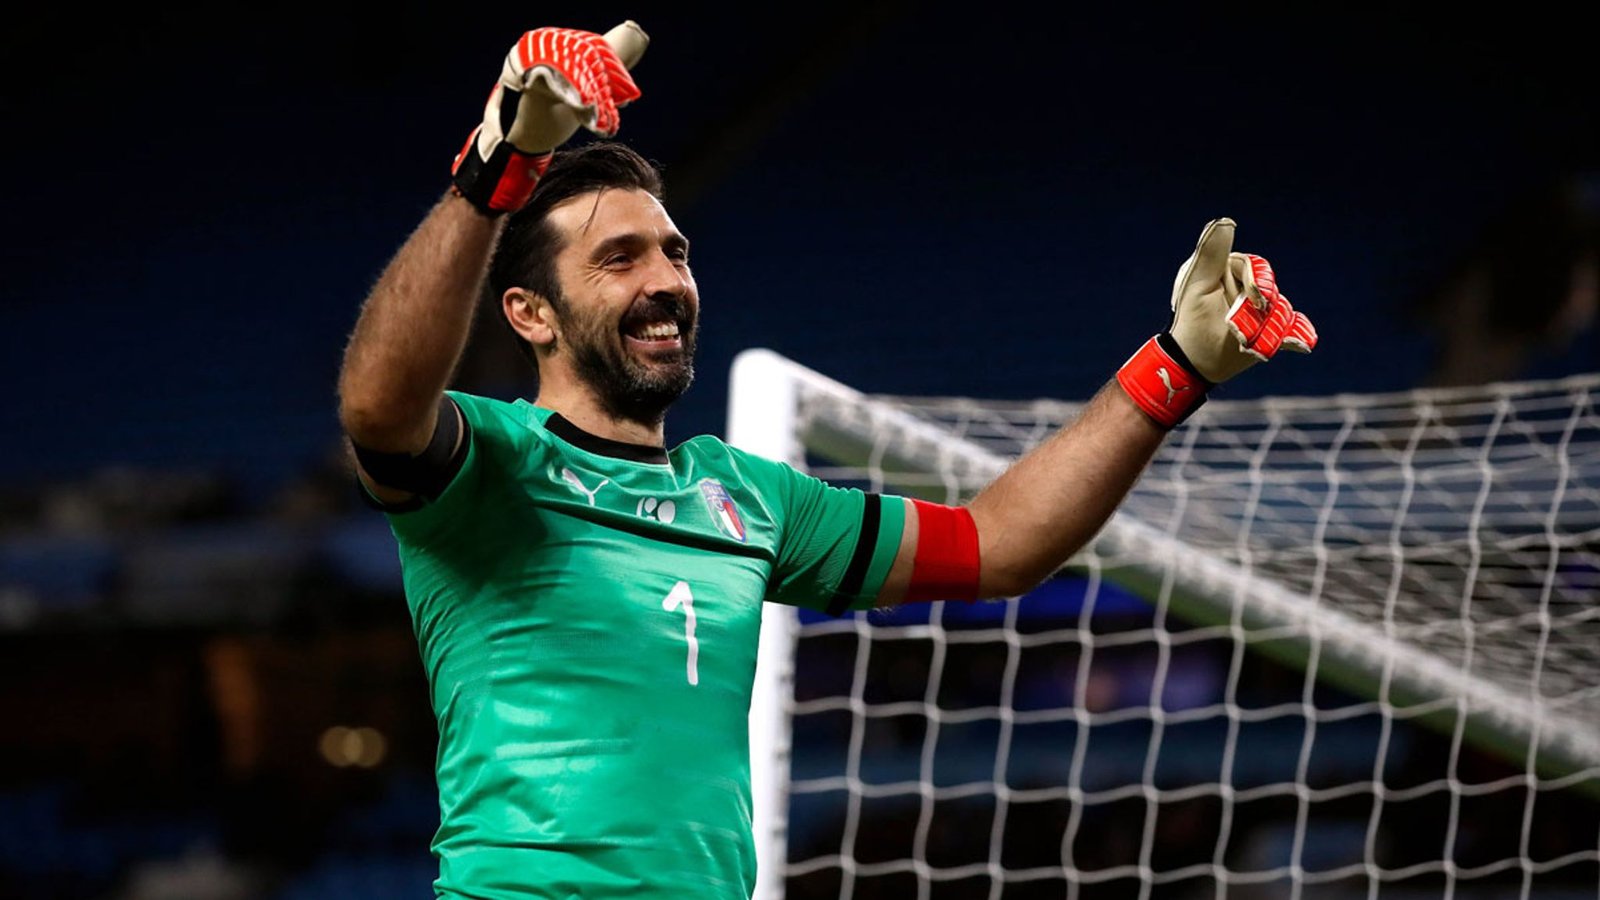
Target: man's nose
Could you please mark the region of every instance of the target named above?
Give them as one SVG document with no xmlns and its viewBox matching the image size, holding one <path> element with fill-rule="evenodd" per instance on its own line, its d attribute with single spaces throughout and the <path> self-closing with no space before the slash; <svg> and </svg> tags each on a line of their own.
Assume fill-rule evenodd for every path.
<svg viewBox="0 0 1600 900">
<path fill-rule="evenodd" d="M 667 294 L 677 297 L 683 296 L 687 291 L 689 281 L 687 272 L 673 261 L 665 252 L 658 250 L 649 254 L 647 277 L 644 287 L 647 295 Z"/>
</svg>

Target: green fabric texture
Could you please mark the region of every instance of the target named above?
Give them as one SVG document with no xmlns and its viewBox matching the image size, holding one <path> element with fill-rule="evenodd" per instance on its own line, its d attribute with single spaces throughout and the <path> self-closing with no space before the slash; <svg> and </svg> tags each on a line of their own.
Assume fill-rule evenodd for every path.
<svg viewBox="0 0 1600 900">
<path fill-rule="evenodd" d="M 440 864 L 437 893 L 453 898 L 749 897 L 755 882 L 747 724 L 763 599 L 825 610 L 863 539 L 873 550 L 851 606 L 870 606 L 887 573 L 903 529 L 903 501 L 886 497 L 876 534 L 861 535 L 865 494 L 832 487 L 789 466 L 739 451 L 712 437 L 697 437 L 671 450 L 665 463 L 621 459 L 598 446 L 572 444 L 546 429 L 550 410 L 452 392 L 472 430 L 465 464 L 436 502 L 388 516 L 398 546 L 407 598 L 440 732 L 436 769 L 442 820 L 432 846 Z"/>
</svg>

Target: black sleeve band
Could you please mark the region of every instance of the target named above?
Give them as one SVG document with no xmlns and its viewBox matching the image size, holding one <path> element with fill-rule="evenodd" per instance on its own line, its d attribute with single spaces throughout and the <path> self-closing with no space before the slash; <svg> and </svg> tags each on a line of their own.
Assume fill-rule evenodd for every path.
<svg viewBox="0 0 1600 900">
<path fill-rule="evenodd" d="M 430 500 L 437 499 L 450 484 L 465 462 L 471 436 L 470 426 L 453 400 L 447 396 L 442 398 L 434 432 L 428 445 L 419 454 L 387 453 L 366 449 L 352 441 L 355 455 L 362 468 L 372 481 L 385 487 L 409 492 Z"/>
<path fill-rule="evenodd" d="M 855 597 L 861 590 L 870 565 L 881 521 L 881 495 L 874 493 L 866 493 L 862 526 L 850 560 L 837 588 L 825 610 L 828 615 L 838 617 L 846 611 Z"/>
</svg>

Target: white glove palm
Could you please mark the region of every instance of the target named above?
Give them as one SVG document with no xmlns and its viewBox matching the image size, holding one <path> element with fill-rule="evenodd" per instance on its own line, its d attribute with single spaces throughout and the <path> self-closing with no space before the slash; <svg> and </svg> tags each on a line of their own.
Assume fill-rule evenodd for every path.
<svg viewBox="0 0 1600 900">
<path fill-rule="evenodd" d="M 457 192 L 489 213 L 514 211 L 526 203 L 549 162 L 550 154 L 583 126 L 605 137 L 615 134 L 619 124 L 618 108 L 641 96 L 628 71 L 642 56 L 649 38 L 631 19 L 602 36 L 574 29 L 542 28 L 525 33 L 505 58 L 500 75 L 485 106 L 484 118 L 455 159 L 451 170 Z"/>
<path fill-rule="evenodd" d="M 1119 370 L 1116 378 L 1136 404 L 1162 427 L 1173 428 L 1202 404 L 1209 388 L 1276 354 L 1281 347 L 1308 354 L 1316 345 L 1317 333 L 1306 315 L 1295 311 L 1279 291 L 1270 265 L 1260 256 L 1232 252 L 1235 223 L 1226 217 L 1207 223 L 1193 253 L 1177 272 L 1171 298 L 1173 317 L 1168 330 L 1148 340 Z"/>
<path fill-rule="evenodd" d="M 1178 269 L 1171 300 L 1173 319 L 1168 329 L 1198 373 L 1213 384 L 1225 381 L 1258 362 L 1270 359 L 1281 347 L 1308 354 L 1318 341 L 1315 329 L 1304 314 L 1295 311 L 1278 289 L 1270 264 L 1259 256 L 1231 251 L 1236 224 L 1230 218 L 1219 218 L 1207 224 L 1191 257 Z"/>
</svg>

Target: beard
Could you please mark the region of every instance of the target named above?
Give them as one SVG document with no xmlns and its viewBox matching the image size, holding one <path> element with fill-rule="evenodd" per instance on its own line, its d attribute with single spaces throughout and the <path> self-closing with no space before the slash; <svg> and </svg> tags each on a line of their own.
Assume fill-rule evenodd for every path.
<svg viewBox="0 0 1600 900">
<path fill-rule="evenodd" d="M 568 315 L 567 341 L 577 376 L 594 391 L 603 410 L 613 418 L 654 426 L 663 422 L 667 409 L 692 385 L 698 322 L 689 305 L 675 298 L 659 298 L 639 302 L 617 323 L 605 321 L 601 316 Z M 637 352 L 627 344 L 622 325 L 641 317 L 670 318 L 679 324 L 680 348 Z"/>
</svg>

